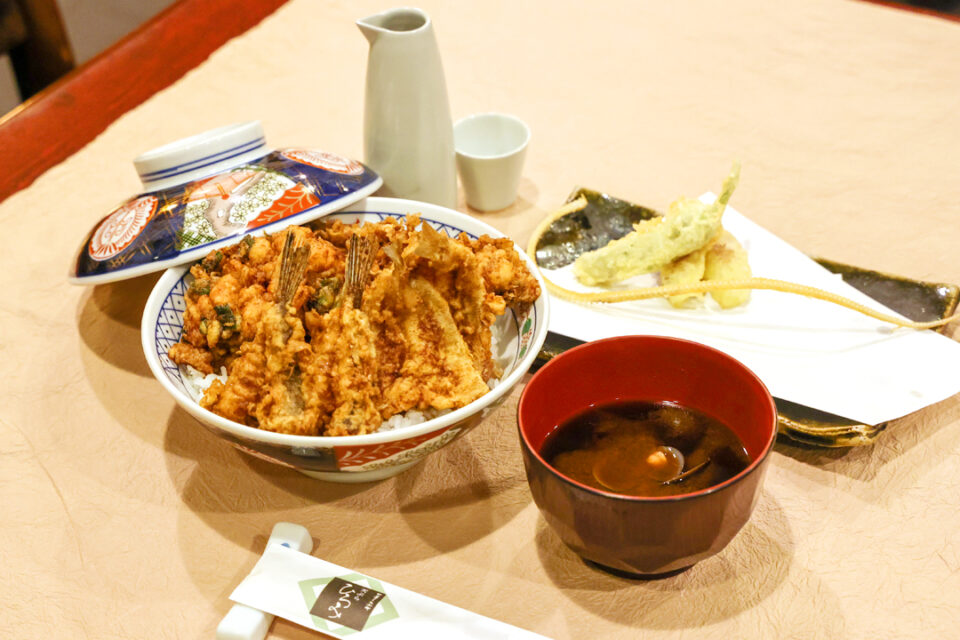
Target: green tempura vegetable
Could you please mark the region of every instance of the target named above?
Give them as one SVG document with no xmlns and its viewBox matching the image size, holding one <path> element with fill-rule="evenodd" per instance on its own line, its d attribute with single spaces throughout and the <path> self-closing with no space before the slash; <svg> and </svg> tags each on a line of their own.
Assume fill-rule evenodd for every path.
<svg viewBox="0 0 960 640">
<path fill-rule="evenodd" d="M 216 271 L 220 265 L 224 257 L 221 251 L 218 250 L 211 254 L 210 254 L 201 261 L 201 265 L 208 273 Z"/>
<path fill-rule="evenodd" d="M 702 247 L 665 265 L 660 271 L 660 281 L 662 285 L 683 285 L 694 284 L 702 280 L 705 272 L 707 247 Z M 667 299 L 674 308 L 685 308 L 693 306 L 704 297 L 702 292 L 696 292 L 671 296 Z"/>
<path fill-rule="evenodd" d="M 219 323 L 225 328 L 235 328 L 237 325 L 237 319 L 229 305 L 215 305 L 214 309 L 217 314 Z"/>
<path fill-rule="evenodd" d="M 209 295 L 211 288 L 211 282 L 207 279 L 200 278 L 193 281 L 188 288 L 188 294 L 194 297 L 197 297 L 205 295 Z"/>
<path fill-rule="evenodd" d="M 643 221 L 634 225 L 634 231 L 596 250 L 582 254 L 573 264 L 574 276 L 583 284 L 594 286 L 620 281 L 636 275 L 658 271 L 674 260 L 703 247 L 720 231 L 722 214 L 739 180 L 740 165 L 735 163 L 728 177 L 724 180 L 722 192 L 714 204 L 704 204 L 698 200 L 682 197 L 672 203 L 664 216 Z"/>
</svg>

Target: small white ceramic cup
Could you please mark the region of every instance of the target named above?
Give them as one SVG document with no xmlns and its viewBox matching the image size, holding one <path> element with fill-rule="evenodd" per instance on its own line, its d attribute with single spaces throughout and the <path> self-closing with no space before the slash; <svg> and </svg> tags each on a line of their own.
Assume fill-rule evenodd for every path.
<svg viewBox="0 0 960 640">
<path fill-rule="evenodd" d="M 457 121 L 454 127 L 454 143 L 458 167 L 468 206 L 480 211 L 496 211 L 510 206 L 516 199 L 530 133 L 528 126 L 516 116 L 498 113 L 484 113 L 469 116 Z"/>
</svg>

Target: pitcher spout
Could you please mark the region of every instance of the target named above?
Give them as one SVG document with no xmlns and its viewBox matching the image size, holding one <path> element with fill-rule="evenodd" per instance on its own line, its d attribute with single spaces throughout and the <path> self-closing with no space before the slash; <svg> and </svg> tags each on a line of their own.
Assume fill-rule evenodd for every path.
<svg viewBox="0 0 960 640">
<path fill-rule="evenodd" d="M 457 184 L 452 125 L 441 58 L 432 23 L 426 12 L 416 8 L 402 7 L 378 13 L 357 21 L 357 26 L 369 42 L 364 111 L 364 161 L 383 178 L 383 195 L 419 200 L 453 208 L 457 203 Z"/>
<path fill-rule="evenodd" d="M 421 9 L 404 7 L 389 10 L 358 20 L 356 24 L 363 34 L 371 44 L 383 35 L 392 34 L 410 34 L 427 29 L 430 24 L 429 16 Z"/>
</svg>

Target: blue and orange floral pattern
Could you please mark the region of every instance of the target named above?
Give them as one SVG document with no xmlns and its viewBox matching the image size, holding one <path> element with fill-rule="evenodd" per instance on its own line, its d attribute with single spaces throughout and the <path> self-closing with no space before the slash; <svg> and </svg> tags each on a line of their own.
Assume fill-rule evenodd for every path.
<svg viewBox="0 0 960 640">
<path fill-rule="evenodd" d="M 139 195 L 122 204 L 95 226 L 81 248 L 72 275 L 78 279 L 116 272 L 155 263 L 160 268 L 202 257 L 208 250 L 234 241 L 250 231 L 306 223 L 316 213 L 345 206 L 373 190 L 379 182 L 377 174 L 360 163 L 326 152 L 302 149 L 284 149 L 272 152 L 246 165 L 182 185 Z"/>
</svg>

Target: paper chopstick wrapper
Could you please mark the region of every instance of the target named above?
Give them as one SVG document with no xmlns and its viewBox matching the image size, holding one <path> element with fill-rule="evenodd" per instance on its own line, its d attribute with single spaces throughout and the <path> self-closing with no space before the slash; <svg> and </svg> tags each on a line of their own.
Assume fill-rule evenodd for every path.
<svg viewBox="0 0 960 640">
<path fill-rule="evenodd" d="M 395 640 L 430 638 L 520 640 L 544 639 L 544 637 L 353 571 L 280 545 L 269 545 L 251 573 L 231 594 L 231 600 L 335 637 L 349 637 L 361 640 L 389 638 Z"/>
</svg>

